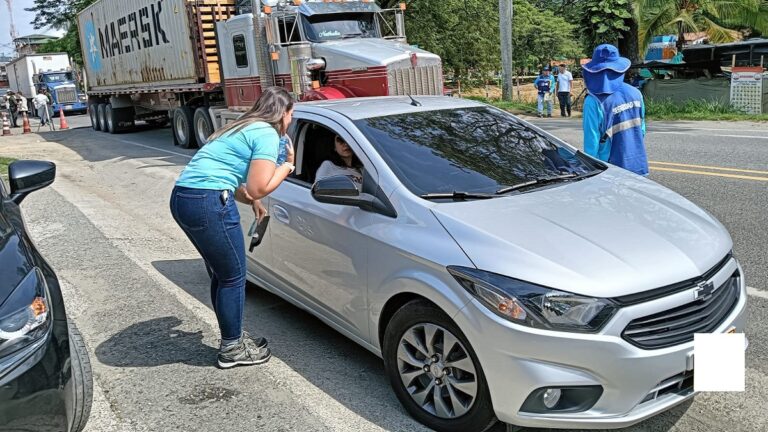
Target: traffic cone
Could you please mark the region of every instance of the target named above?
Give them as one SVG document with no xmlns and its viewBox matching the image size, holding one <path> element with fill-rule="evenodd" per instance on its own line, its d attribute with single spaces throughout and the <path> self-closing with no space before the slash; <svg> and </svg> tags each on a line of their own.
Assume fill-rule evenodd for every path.
<svg viewBox="0 0 768 432">
<path fill-rule="evenodd" d="M 26 111 L 24 112 L 23 113 L 23 134 L 27 134 L 32 132 L 30 125 L 30 122 Z"/>
<path fill-rule="evenodd" d="M 10 125 L 9 121 L 7 117 L 7 114 L 4 110 L 2 113 L 2 136 L 11 135 Z"/>
<path fill-rule="evenodd" d="M 68 125 L 64 114 L 64 110 L 63 107 L 60 107 L 60 128 L 58 129 L 63 130 L 68 129 Z"/>
</svg>

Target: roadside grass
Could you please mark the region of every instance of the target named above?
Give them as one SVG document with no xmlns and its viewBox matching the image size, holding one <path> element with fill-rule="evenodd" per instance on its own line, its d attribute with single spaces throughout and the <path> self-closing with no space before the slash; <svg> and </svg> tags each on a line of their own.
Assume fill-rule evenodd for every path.
<svg viewBox="0 0 768 432">
<path fill-rule="evenodd" d="M 768 121 L 768 113 L 760 114 L 747 114 L 733 107 L 728 104 L 716 101 L 701 100 L 689 100 L 684 103 L 678 103 L 667 100 L 646 100 L 646 114 L 647 118 L 657 120 L 714 120 L 737 121 Z"/>
<path fill-rule="evenodd" d="M 760 114 L 747 114 L 725 103 L 705 100 L 690 100 L 683 103 L 677 103 L 670 100 L 646 100 L 646 118 L 652 120 L 681 120 L 734 121 L 749 121 L 768 122 L 768 113 Z M 497 99 L 490 99 L 482 97 L 473 96 L 467 98 L 492 105 L 515 114 L 536 115 L 537 107 L 535 102 L 516 101 L 508 102 Z"/>
<path fill-rule="evenodd" d="M 537 104 L 533 102 L 517 101 L 504 101 L 496 99 L 489 99 L 482 97 L 474 96 L 470 96 L 465 98 L 492 105 L 496 107 L 510 112 L 514 114 L 536 115 L 537 111 Z"/>
<path fill-rule="evenodd" d="M 15 161 L 15 159 L 3 157 L 0 157 L 0 177 L 1 175 L 4 180 L 7 180 L 8 171 L 8 167 L 11 163 Z"/>
</svg>

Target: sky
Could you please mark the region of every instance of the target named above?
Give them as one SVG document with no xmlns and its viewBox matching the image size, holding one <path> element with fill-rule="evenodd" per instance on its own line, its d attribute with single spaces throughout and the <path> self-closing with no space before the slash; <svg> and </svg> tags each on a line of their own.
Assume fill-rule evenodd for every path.
<svg viewBox="0 0 768 432">
<path fill-rule="evenodd" d="M 36 30 L 31 23 L 35 18 L 34 14 L 23 9 L 33 6 L 33 0 L 12 0 L 13 4 L 13 17 L 17 32 L 19 36 L 31 34 L 48 34 L 61 36 L 65 33 L 62 31 L 55 31 L 42 29 Z M 0 53 L 13 54 L 13 46 L 11 45 L 10 28 L 10 23 L 6 0 L 0 0 Z"/>
</svg>

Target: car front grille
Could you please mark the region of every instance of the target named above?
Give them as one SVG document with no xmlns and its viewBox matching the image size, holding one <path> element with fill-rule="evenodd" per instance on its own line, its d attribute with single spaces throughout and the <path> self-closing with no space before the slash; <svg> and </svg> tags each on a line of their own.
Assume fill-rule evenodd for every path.
<svg viewBox="0 0 768 432">
<path fill-rule="evenodd" d="M 77 96 L 75 88 L 63 88 L 55 90 L 56 94 L 56 99 L 57 103 L 61 104 L 66 103 L 73 103 L 77 102 Z"/>
<path fill-rule="evenodd" d="M 712 333 L 733 310 L 738 302 L 740 291 L 740 276 L 737 270 L 733 275 L 707 298 L 699 299 L 687 304 L 655 314 L 633 320 L 627 326 L 622 333 L 623 339 L 638 347 L 645 349 L 658 349 L 673 346 L 692 341 L 695 333 Z"/>
<path fill-rule="evenodd" d="M 388 70 L 388 79 L 389 95 L 442 95 L 443 89 L 442 70 L 440 64 L 424 66 L 400 68 Z"/>
</svg>

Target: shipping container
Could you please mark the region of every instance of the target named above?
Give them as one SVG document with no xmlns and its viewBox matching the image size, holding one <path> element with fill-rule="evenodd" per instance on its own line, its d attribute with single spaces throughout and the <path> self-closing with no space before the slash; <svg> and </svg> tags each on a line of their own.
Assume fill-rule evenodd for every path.
<svg viewBox="0 0 768 432">
<path fill-rule="evenodd" d="M 137 87 L 160 90 L 171 90 L 186 86 L 194 88 L 201 84 L 220 83 L 214 29 L 214 21 L 228 18 L 233 12 L 232 0 L 100 0 L 81 12 L 78 19 L 88 82 L 91 93 L 114 93 L 135 91 Z"/>
</svg>

